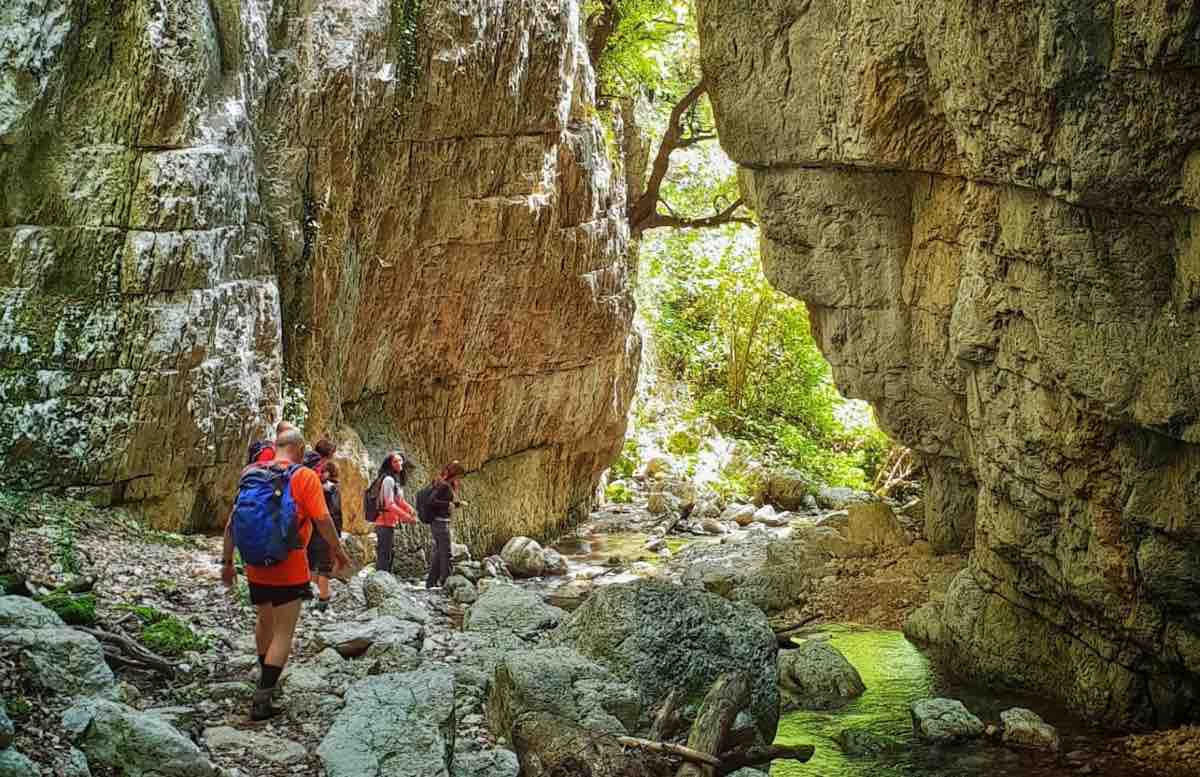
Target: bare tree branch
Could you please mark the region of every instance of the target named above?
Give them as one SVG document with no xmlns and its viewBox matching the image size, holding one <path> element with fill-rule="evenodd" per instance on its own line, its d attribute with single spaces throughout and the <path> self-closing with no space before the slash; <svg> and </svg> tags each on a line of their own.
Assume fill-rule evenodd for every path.
<svg viewBox="0 0 1200 777">
<path fill-rule="evenodd" d="M 723 210 L 710 216 L 695 218 L 682 217 L 656 211 L 638 225 L 631 224 L 631 230 L 636 236 L 649 229 L 665 227 L 684 229 L 701 229 L 714 227 L 730 223 L 736 223 L 754 226 L 756 222 L 748 216 L 736 214 L 744 203 L 740 198 L 731 205 Z"/>
</svg>

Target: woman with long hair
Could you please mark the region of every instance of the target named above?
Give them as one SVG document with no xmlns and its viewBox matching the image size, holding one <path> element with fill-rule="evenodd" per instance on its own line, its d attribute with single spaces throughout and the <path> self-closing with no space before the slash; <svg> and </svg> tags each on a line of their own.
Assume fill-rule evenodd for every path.
<svg viewBox="0 0 1200 777">
<path fill-rule="evenodd" d="M 460 482 L 466 471 L 458 461 L 453 461 L 442 469 L 431 485 L 429 504 L 430 527 L 433 537 L 430 560 L 430 567 L 426 582 L 426 589 L 442 586 L 450 574 L 451 550 L 451 542 L 449 526 L 452 510 L 465 504 L 459 497 Z"/>
<path fill-rule="evenodd" d="M 399 452 L 391 452 L 384 457 L 378 476 L 381 481 L 379 490 L 378 503 L 379 512 L 376 519 L 377 551 L 376 568 L 381 571 L 392 572 L 393 548 L 395 526 L 402 524 L 411 524 L 416 522 L 413 509 L 404 498 L 404 489 L 407 479 L 407 469 L 405 460 Z"/>
</svg>

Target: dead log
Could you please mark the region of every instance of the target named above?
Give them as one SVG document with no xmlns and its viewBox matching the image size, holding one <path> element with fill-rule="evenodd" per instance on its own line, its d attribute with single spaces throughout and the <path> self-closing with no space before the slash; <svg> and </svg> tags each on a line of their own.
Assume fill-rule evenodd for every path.
<svg viewBox="0 0 1200 777">
<path fill-rule="evenodd" d="M 723 751 L 725 742 L 740 710 L 747 706 L 750 696 L 750 684 L 747 676 L 739 671 L 721 675 L 706 694 L 688 738 L 687 745 L 689 749 L 714 756 Z M 703 765 L 693 762 L 688 762 L 681 765 L 675 777 L 716 777 L 715 765 L 706 761 Z"/>
<path fill-rule="evenodd" d="M 622 735 L 618 735 L 613 738 L 620 744 L 626 747 L 634 748 L 661 755 L 671 755 L 676 756 L 686 761 L 704 764 L 714 767 L 718 766 L 720 762 L 716 756 L 674 743 L 657 741 Z"/>
<path fill-rule="evenodd" d="M 776 640 L 780 649 L 790 649 L 796 647 L 795 643 L 791 642 L 792 638 L 801 632 L 810 624 L 824 617 L 822 613 L 814 613 L 796 624 L 775 631 Z"/>
<path fill-rule="evenodd" d="M 814 753 L 814 747 L 810 745 L 789 746 L 785 745 L 773 745 L 769 746 L 756 746 L 723 753 L 719 758 L 720 762 L 715 771 L 716 777 L 723 777 L 736 771 L 741 768 L 769 764 L 775 760 L 793 760 L 799 762 L 807 762 Z"/>
<path fill-rule="evenodd" d="M 131 659 L 161 673 L 171 676 L 175 674 L 175 666 L 164 658 L 154 653 L 128 637 L 101 629 L 81 626 L 75 626 L 76 629 L 91 635 L 104 644 L 113 646 L 125 654 Z"/>
<path fill-rule="evenodd" d="M 670 692 L 657 713 L 652 725 L 650 733 L 650 739 L 660 741 L 668 740 L 681 728 L 679 705 L 684 695 L 679 689 L 675 689 Z"/>
</svg>

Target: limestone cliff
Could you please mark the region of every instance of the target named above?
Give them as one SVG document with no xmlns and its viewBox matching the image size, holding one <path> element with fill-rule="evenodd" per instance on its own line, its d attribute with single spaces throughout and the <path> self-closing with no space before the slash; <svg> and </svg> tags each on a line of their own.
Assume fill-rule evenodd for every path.
<svg viewBox="0 0 1200 777">
<path fill-rule="evenodd" d="M 930 464 L 929 535 L 941 549 L 974 544 L 970 567 L 956 580 L 941 614 L 941 639 L 962 668 L 986 680 L 1015 683 L 1064 698 L 1089 715 L 1114 722 L 1166 722 L 1200 716 L 1200 392 L 1200 14 L 1190 4 L 1120 0 L 935 0 L 920 4 L 819 0 L 700 0 L 702 56 L 723 146 L 742 167 L 742 187 L 761 217 L 764 266 L 773 284 L 807 301 L 818 340 L 844 393 L 870 400 L 887 430 L 921 452 Z"/>
<path fill-rule="evenodd" d="M 427 468 L 457 457 L 467 466 L 476 508 L 461 522 L 461 534 L 482 550 L 517 529 L 536 534 L 588 502 L 600 472 L 619 445 L 636 365 L 620 186 L 612 180 L 601 133 L 590 106 L 592 85 L 576 0 L 396 0 L 168 0 L 164 3 L 15 0 L 0 14 L 0 298 L 0 454 L 5 482 L 78 486 L 113 502 L 139 505 L 160 526 L 197 528 L 220 523 L 248 440 L 280 418 L 282 374 L 307 390 L 309 435 L 331 434 L 358 452 L 401 446 Z"/>
</svg>

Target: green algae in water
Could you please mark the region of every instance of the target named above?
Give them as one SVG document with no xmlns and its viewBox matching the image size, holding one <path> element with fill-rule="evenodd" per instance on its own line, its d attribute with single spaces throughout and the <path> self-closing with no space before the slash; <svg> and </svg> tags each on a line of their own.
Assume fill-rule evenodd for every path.
<svg viewBox="0 0 1200 777">
<path fill-rule="evenodd" d="M 1063 735 L 1063 751 L 1092 748 L 1101 737 L 1096 732 L 1084 729 L 1044 701 L 1000 691 L 959 686 L 943 675 L 901 632 L 829 625 L 820 629 L 859 671 L 868 690 L 861 697 L 836 710 L 790 712 L 782 716 L 776 740 L 778 744 L 813 744 L 816 752 L 808 763 L 778 762 L 771 768 L 771 777 L 1034 777 L 1056 777 L 1073 773 L 1069 767 L 1059 764 L 1053 755 L 1032 751 L 1017 751 L 986 741 L 940 748 L 917 741 L 913 735 L 909 710 L 911 702 L 935 696 L 957 698 L 986 722 L 998 720 L 999 711 L 1014 706 L 1026 706 L 1038 712 Z M 839 731 L 853 727 L 896 741 L 898 747 L 885 753 L 851 756 L 843 753 L 835 740 Z"/>
</svg>

